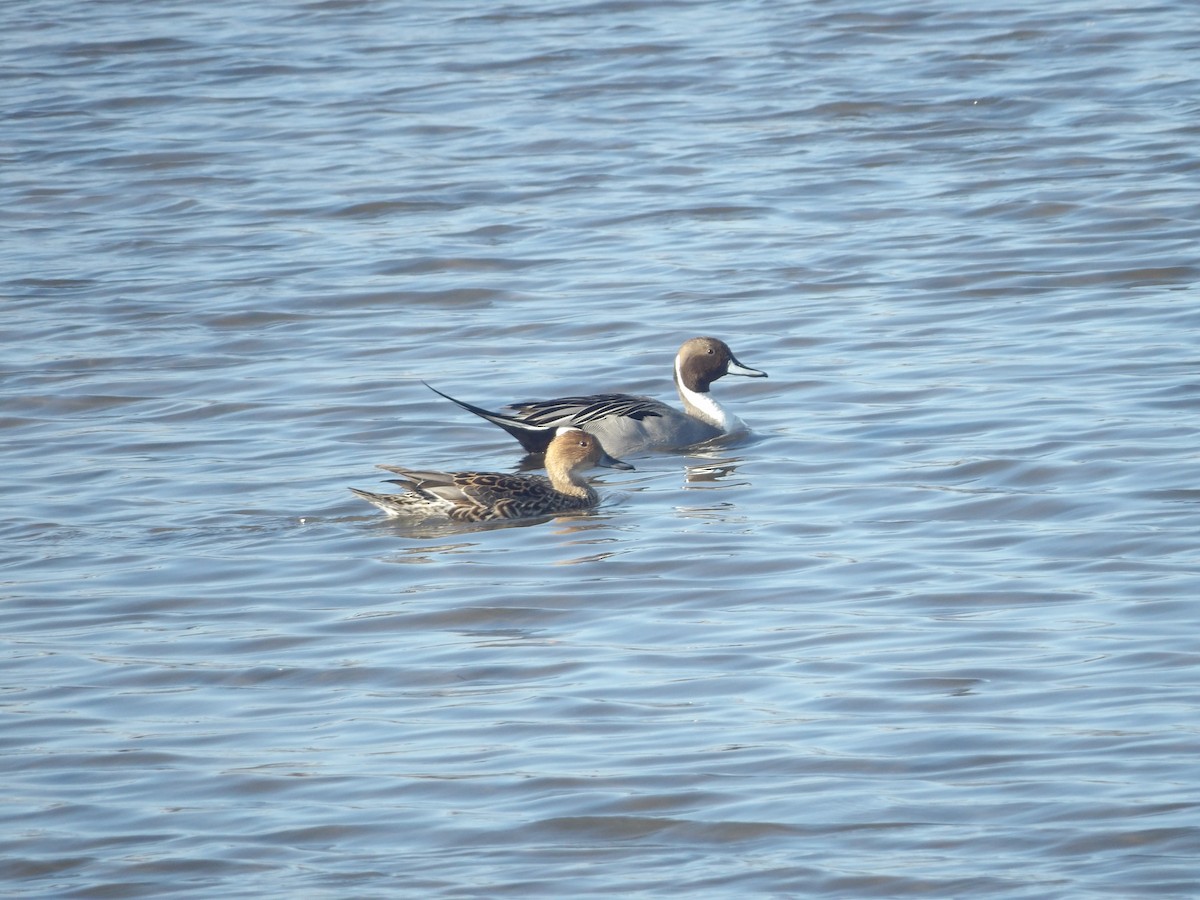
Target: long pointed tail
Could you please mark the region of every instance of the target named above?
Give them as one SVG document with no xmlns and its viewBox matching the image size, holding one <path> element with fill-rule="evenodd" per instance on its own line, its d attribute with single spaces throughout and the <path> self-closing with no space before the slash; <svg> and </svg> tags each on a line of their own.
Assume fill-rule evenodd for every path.
<svg viewBox="0 0 1200 900">
<path fill-rule="evenodd" d="M 516 439 L 528 454 L 544 453 L 557 431 L 556 426 L 540 426 L 528 424 L 515 417 L 483 409 L 450 396 L 426 383 L 422 382 L 430 390 L 466 410 L 500 427 Z"/>
</svg>

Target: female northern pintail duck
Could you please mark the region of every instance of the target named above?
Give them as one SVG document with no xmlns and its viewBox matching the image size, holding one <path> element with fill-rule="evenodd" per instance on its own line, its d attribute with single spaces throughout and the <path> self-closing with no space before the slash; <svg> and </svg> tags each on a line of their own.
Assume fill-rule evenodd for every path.
<svg viewBox="0 0 1200 900">
<path fill-rule="evenodd" d="M 584 481 L 581 472 L 594 466 L 633 470 L 631 465 L 607 455 L 598 438 L 579 429 L 560 427 L 546 450 L 545 465 L 549 477 L 483 472 L 452 472 L 422 471 L 387 465 L 378 467 L 405 477 L 391 480 L 406 490 L 400 494 L 381 494 L 350 488 L 353 493 L 378 507 L 390 516 L 422 519 L 437 517 L 459 522 L 475 522 L 543 516 L 591 508 L 600 501 L 596 491 Z"/>
<path fill-rule="evenodd" d="M 708 393 L 712 383 L 727 374 L 767 378 L 766 373 L 740 364 L 726 343 L 714 337 L 694 337 L 683 344 L 674 361 L 674 380 L 685 410 L 681 411 L 649 397 L 615 393 L 568 397 L 552 400 L 510 403 L 511 414 L 488 411 L 456 399 L 431 387 L 436 393 L 495 424 L 514 436 L 528 453 L 543 453 L 553 438 L 555 426 L 576 426 L 598 436 L 606 449 L 621 456 L 643 450 L 682 448 L 746 429 L 743 423 Z"/>
</svg>

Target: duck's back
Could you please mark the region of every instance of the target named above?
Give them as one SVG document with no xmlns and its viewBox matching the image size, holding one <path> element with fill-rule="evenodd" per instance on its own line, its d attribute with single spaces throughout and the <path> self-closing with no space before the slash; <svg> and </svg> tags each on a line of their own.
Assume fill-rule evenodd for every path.
<svg viewBox="0 0 1200 900">
<path fill-rule="evenodd" d="M 678 448 L 708 440 L 723 433 L 718 428 L 684 413 L 656 399 L 643 396 L 613 393 L 560 398 L 556 400 L 515 402 L 510 407 L 522 421 L 539 427 L 573 425 L 597 436 L 608 453 L 618 456 L 654 449 Z"/>
</svg>

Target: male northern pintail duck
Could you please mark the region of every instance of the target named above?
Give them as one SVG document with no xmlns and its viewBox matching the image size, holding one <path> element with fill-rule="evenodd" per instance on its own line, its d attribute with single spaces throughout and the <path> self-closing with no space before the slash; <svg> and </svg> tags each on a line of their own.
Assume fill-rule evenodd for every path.
<svg viewBox="0 0 1200 900">
<path fill-rule="evenodd" d="M 528 453 L 543 453 L 554 436 L 555 426 L 576 426 L 598 436 L 606 449 L 620 456 L 645 450 L 682 448 L 746 429 L 742 421 L 725 409 L 709 392 L 711 384 L 727 374 L 767 378 L 766 373 L 740 364 L 726 343 L 714 337 L 696 337 L 684 342 L 674 360 L 674 380 L 685 410 L 681 411 L 650 397 L 613 393 L 566 397 L 554 400 L 518 402 L 508 406 L 512 413 L 492 412 L 456 399 L 430 386 L 432 391 L 499 426 L 517 439 Z"/>
<path fill-rule="evenodd" d="M 632 465 L 608 455 L 597 437 L 576 428 L 558 428 L 545 453 L 545 467 L 549 477 L 488 472 L 454 472 L 422 471 L 387 465 L 378 467 L 405 477 L 391 480 L 406 490 L 400 494 L 381 494 L 350 488 L 353 493 L 378 507 L 390 516 L 423 519 L 437 517 L 459 522 L 476 522 L 552 515 L 591 508 L 600 501 L 597 493 L 580 474 L 593 466 L 632 470 Z"/>
</svg>

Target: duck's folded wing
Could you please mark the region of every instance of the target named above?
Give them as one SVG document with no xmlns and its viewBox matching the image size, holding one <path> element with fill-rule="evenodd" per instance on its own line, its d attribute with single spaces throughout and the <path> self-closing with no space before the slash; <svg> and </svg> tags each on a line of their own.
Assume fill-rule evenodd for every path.
<svg viewBox="0 0 1200 900">
<path fill-rule="evenodd" d="M 462 478 L 469 477 L 470 473 L 452 473 L 429 470 L 415 470 L 404 467 L 384 464 L 379 464 L 376 468 L 402 475 L 403 478 L 387 480 L 410 491 L 429 495 L 454 502 L 461 502 L 470 499 L 459 483 Z"/>
<path fill-rule="evenodd" d="M 394 465 L 380 464 L 376 467 L 402 476 L 404 478 L 388 480 L 409 490 L 457 503 L 463 503 L 491 508 L 517 499 L 538 496 L 550 489 L 548 481 L 545 477 L 491 472 L 445 472 L 429 470 L 416 470 Z"/>
<path fill-rule="evenodd" d="M 386 464 L 377 464 L 377 468 L 400 475 L 422 487 L 427 485 L 446 484 L 452 483 L 463 473 L 447 472 L 431 470 L 417 470 L 406 467 Z"/>
<path fill-rule="evenodd" d="M 622 417 L 640 421 L 647 418 L 662 416 L 664 406 L 660 401 L 647 397 L 615 393 L 568 397 L 543 401 L 527 401 L 511 404 L 508 408 L 513 409 L 526 424 L 544 427 L 568 424 L 583 425 L 608 417 Z"/>
</svg>

